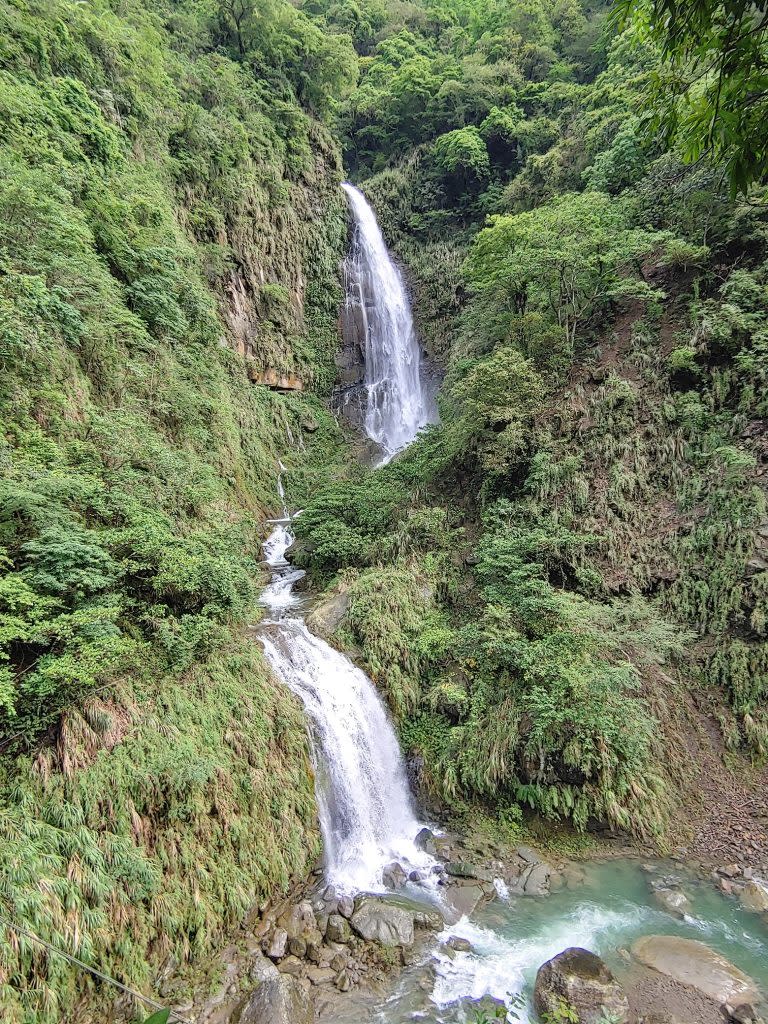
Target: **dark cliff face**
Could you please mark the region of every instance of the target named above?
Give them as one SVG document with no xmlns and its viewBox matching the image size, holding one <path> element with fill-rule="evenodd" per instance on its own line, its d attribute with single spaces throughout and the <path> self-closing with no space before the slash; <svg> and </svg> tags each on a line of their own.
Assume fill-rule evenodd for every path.
<svg viewBox="0 0 768 1024">
<path fill-rule="evenodd" d="M 354 427 L 362 427 L 365 416 L 365 352 L 367 325 L 366 302 L 358 270 L 353 262 L 347 258 L 344 265 L 344 281 L 345 297 L 341 308 L 340 323 L 341 346 L 335 357 L 338 374 L 332 398 L 333 409 Z"/>
</svg>

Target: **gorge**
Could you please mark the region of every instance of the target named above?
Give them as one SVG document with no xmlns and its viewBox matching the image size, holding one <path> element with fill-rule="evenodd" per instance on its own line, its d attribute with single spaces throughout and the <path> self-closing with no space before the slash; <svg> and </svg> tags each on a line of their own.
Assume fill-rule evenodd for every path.
<svg viewBox="0 0 768 1024">
<path fill-rule="evenodd" d="M 0 1017 L 11 1024 L 142 1023 L 152 1009 L 201 1024 L 289 1024 L 511 1019 L 587 1021 L 588 1012 L 532 990 L 545 959 L 550 979 L 573 967 L 604 979 L 608 1013 L 707 1024 L 764 1017 L 750 986 L 765 990 L 768 836 L 768 252 L 765 68 L 768 28 L 760 5 L 604 0 L 0 0 Z M 679 964 L 699 979 L 715 964 L 726 989 L 679 989 Z"/>
</svg>

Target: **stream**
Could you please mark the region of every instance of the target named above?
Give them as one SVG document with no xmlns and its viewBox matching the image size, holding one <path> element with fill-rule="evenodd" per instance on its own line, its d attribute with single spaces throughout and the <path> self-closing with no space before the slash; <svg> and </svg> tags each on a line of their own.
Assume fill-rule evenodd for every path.
<svg viewBox="0 0 768 1024">
<path fill-rule="evenodd" d="M 338 1005 L 329 1020 L 341 1024 L 457 1021 L 456 1000 L 490 995 L 505 1001 L 511 1020 L 528 1021 L 533 980 L 539 965 L 569 946 L 583 946 L 600 954 L 618 975 L 627 970 L 625 950 L 640 936 L 658 933 L 698 939 L 724 955 L 768 992 L 768 929 L 759 916 L 741 909 L 712 885 L 676 863 L 617 859 L 586 865 L 566 886 L 544 898 L 500 896 L 429 942 L 418 960 L 383 990 Z M 277 485 L 284 510 L 262 547 L 271 578 L 260 599 L 267 613 L 258 630 L 270 667 L 303 703 L 307 716 L 328 882 L 344 893 L 383 891 L 383 869 L 392 860 L 423 875 L 422 899 L 439 900 L 437 885 L 428 883 L 433 860 L 413 842 L 422 825 L 414 807 L 397 738 L 384 705 L 370 679 L 346 657 L 309 631 L 302 613 L 307 599 L 295 588 L 305 574 L 285 558 L 295 538 L 280 475 Z M 384 464 L 409 444 L 430 420 L 430 403 L 421 384 L 419 347 L 402 278 L 391 259 L 370 206 L 358 189 L 344 184 L 353 220 L 352 247 L 346 265 L 347 301 L 358 306 L 366 328 L 366 404 L 364 425 Z M 650 883 L 654 874 L 673 878 L 690 899 L 690 913 L 684 918 L 674 916 L 657 905 Z M 454 952 L 441 944 L 450 934 L 469 940 L 471 951 Z M 420 888 L 409 884 L 409 895 L 417 895 Z"/>
<path fill-rule="evenodd" d="M 703 941 L 753 978 L 764 992 L 768 990 L 768 929 L 758 915 L 743 910 L 736 901 L 724 896 L 708 881 L 674 862 L 661 860 L 646 864 L 634 859 L 618 858 L 584 865 L 583 874 L 575 883 L 545 898 L 517 897 L 495 900 L 448 928 L 419 964 L 405 971 L 379 999 L 370 1001 L 362 1018 L 359 1006 L 333 1015 L 333 1024 L 359 1024 L 362 1019 L 384 1024 L 404 1024 L 418 1020 L 427 1024 L 456 1024 L 458 1000 L 489 995 L 505 1001 L 510 1011 L 508 1019 L 523 1024 L 534 1019 L 530 1001 L 538 966 L 569 946 L 582 946 L 599 954 L 620 979 L 627 974 L 626 952 L 639 937 L 658 933 Z M 692 914 L 680 919 L 668 913 L 655 902 L 648 882 L 655 877 L 675 877 L 691 902 Z M 467 938 L 473 951 L 452 953 L 440 943 L 450 935 Z"/>
</svg>

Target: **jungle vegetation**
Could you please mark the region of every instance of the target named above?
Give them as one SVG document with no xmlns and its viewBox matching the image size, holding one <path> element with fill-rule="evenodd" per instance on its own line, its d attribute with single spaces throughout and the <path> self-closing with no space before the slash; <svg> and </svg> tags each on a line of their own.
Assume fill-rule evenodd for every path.
<svg viewBox="0 0 768 1024">
<path fill-rule="evenodd" d="M 718 717 L 726 743 L 760 760 L 768 753 L 768 681 L 765 464 L 766 284 L 765 130 L 749 126 L 764 102 L 759 76 L 766 54 L 764 18 L 754 9 L 693 3 L 626 6 L 444 3 L 364 7 L 353 37 L 360 56 L 360 84 L 341 110 L 346 153 L 409 274 L 426 351 L 445 371 L 439 422 L 391 466 L 316 494 L 300 523 L 304 562 L 315 576 L 350 594 L 350 612 L 338 640 L 357 652 L 386 691 L 406 746 L 422 761 L 424 789 L 457 811 L 480 801 L 516 820 L 522 808 L 581 827 L 599 820 L 662 842 L 684 769 L 679 716 L 690 700 Z M 349 30 L 351 6 L 324 6 L 328 27 Z"/>
<path fill-rule="evenodd" d="M 305 507 L 298 555 L 317 586 L 350 593 L 349 613 L 335 640 L 354 651 L 386 695 L 407 750 L 422 759 L 424 790 L 459 814 L 478 803 L 512 826 L 524 810 L 584 827 L 596 819 L 662 842 L 680 782 L 679 708 L 707 707 L 731 748 L 760 760 L 768 750 L 768 524 L 765 503 L 768 331 L 764 5 L 662 0 L 611 7 L 591 0 L 0 0 L 0 913 L 142 991 L 168 998 L 203 979 L 206 957 L 252 906 L 308 873 L 320 846 L 301 712 L 270 676 L 245 627 L 257 617 L 259 528 L 274 508 L 278 459 L 284 459 L 290 501 Z M 372 472 L 330 410 L 346 232 L 341 175 L 361 183 L 412 285 L 415 313 L 428 355 L 444 375 L 439 422 L 392 465 Z M 11 1022 L 51 1024 L 112 1003 L 114 994 L 0 930 L 0 1013 Z M 284 395 L 259 383 L 267 369 L 296 377 L 304 389 Z"/>
</svg>

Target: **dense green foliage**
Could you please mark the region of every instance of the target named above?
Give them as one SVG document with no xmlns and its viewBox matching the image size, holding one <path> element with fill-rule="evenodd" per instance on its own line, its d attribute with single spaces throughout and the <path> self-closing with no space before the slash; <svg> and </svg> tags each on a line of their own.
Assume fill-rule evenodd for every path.
<svg viewBox="0 0 768 1024">
<path fill-rule="evenodd" d="M 320 401 L 333 380 L 339 286 L 337 269 L 345 238 L 339 152 L 327 120 L 355 78 L 355 54 L 343 37 L 329 38 L 287 2 L 267 4 L 237 27 L 228 4 L 1 0 L 0 9 L 0 744 L 4 757 L 0 783 L 1 913 L 145 992 L 154 991 L 160 965 L 199 960 L 251 905 L 305 874 L 318 848 L 303 722 L 240 632 L 257 614 L 259 524 L 275 505 L 278 457 L 296 466 L 296 492 L 311 484 L 319 454 L 333 461 L 340 433 Z M 4 934 L 0 943 L 0 1016 L 9 1021 L 62 1021 L 83 994 L 111 1003 L 113 997 L 38 948 Z M 249 381 L 267 369 L 300 377 L 311 394 L 283 396 Z M 297 450 L 304 424 L 317 431 Z"/>
<path fill-rule="evenodd" d="M 690 161 L 709 155 L 725 166 L 733 193 L 747 192 L 754 183 L 764 181 L 768 168 L 768 144 L 764 127 L 768 116 L 768 93 L 765 88 L 768 71 L 768 6 L 765 2 L 751 3 L 741 1 L 722 3 L 717 0 L 656 0 L 646 3 L 617 2 L 614 21 L 621 26 L 630 23 L 640 39 L 651 38 L 661 49 L 665 59 L 652 83 L 651 129 L 662 129 L 666 140 L 676 143 Z"/>
<path fill-rule="evenodd" d="M 717 168 L 680 162 L 693 151 L 664 152 L 664 139 L 649 139 L 642 121 L 667 59 L 652 39 L 639 39 L 634 30 L 595 46 L 605 9 L 541 4 L 483 6 L 447 0 L 379 12 L 378 35 L 358 39 L 362 84 L 343 114 L 350 158 L 413 282 L 416 311 L 428 350 L 448 364 L 440 401 L 441 421 L 395 463 L 355 484 L 353 501 L 343 487 L 316 496 L 300 524 L 306 565 L 350 594 L 350 610 L 338 639 L 359 653 L 387 693 L 406 745 L 423 758 L 425 785 L 456 807 L 478 798 L 503 808 L 519 803 L 583 827 L 591 817 L 661 838 L 674 786 L 678 709 L 690 700 L 716 707 L 727 742 L 764 757 L 768 722 L 765 607 L 766 566 L 757 549 L 766 534 L 761 397 L 766 368 L 765 332 L 766 226 L 761 207 L 733 204 Z M 341 9 L 337 4 L 324 15 L 333 26 Z"/>
<path fill-rule="evenodd" d="M 675 752 L 681 714 L 713 711 L 730 746 L 768 757 L 768 582 L 764 431 L 768 380 L 768 247 L 761 178 L 765 170 L 764 11 L 702 2 L 634 5 L 621 33 L 603 3 L 530 0 L 259 0 L 0 0 L 0 848 L 0 912 L 146 992 L 188 995 L 207 951 L 255 904 L 307 872 L 318 846 L 306 742 L 295 704 L 270 677 L 242 627 L 257 616 L 258 543 L 283 458 L 290 501 L 304 507 L 298 556 L 314 580 L 346 592 L 349 609 L 337 635 L 386 693 L 407 749 L 422 759 L 424 788 L 456 810 L 483 801 L 503 821 L 519 821 L 521 807 L 584 827 L 594 818 L 660 841 L 676 795 Z M 408 271 L 425 348 L 445 369 L 440 422 L 394 463 L 375 472 L 349 462 L 352 449 L 326 403 L 335 379 L 340 258 L 346 241 L 341 151 Z M 106 1006 L 113 995 L 27 943 L 0 936 L 0 1014 L 26 1024 L 76 1019 L 78 997 Z M 733 202 L 720 163 L 736 190 L 753 187 L 750 205 Z M 283 377 L 304 389 L 287 395 L 260 382 Z"/>
</svg>

